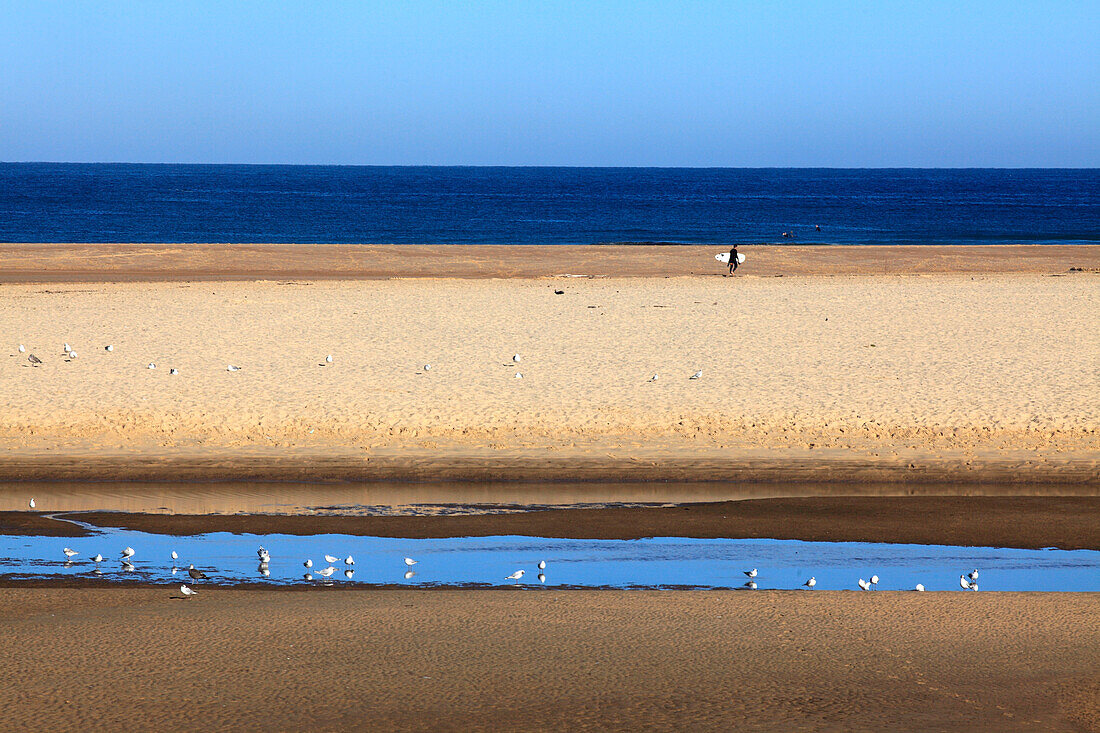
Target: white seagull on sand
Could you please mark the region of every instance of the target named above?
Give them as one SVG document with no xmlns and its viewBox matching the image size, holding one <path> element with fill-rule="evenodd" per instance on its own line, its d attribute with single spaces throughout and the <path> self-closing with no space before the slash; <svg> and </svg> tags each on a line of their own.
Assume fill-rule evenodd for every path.
<svg viewBox="0 0 1100 733">
<path fill-rule="evenodd" d="M 181 584 L 180 591 L 184 596 L 190 598 L 198 593 L 192 589 L 188 586 L 184 584 Z"/>
<path fill-rule="evenodd" d="M 227 366 L 227 371 L 230 372 L 236 372 L 241 370 L 241 367 L 230 364 L 228 365 Z"/>
<path fill-rule="evenodd" d="M 25 353 L 26 350 L 24 345 L 23 344 L 19 344 L 17 349 L 19 353 Z"/>
<path fill-rule="evenodd" d="M 816 584 L 816 577 L 812 577 L 806 581 L 802 586 L 813 590 Z"/>
<path fill-rule="evenodd" d="M 517 353 L 513 355 L 512 359 L 514 363 L 520 363 L 521 361 L 521 355 Z"/>
<path fill-rule="evenodd" d="M 656 372 L 646 381 L 653 382 L 654 382 L 658 380 L 659 376 Z"/>
<path fill-rule="evenodd" d="M 423 367 L 423 371 L 427 372 L 431 370 L 433 366 L 429 363 L 430 364 L 425 364 Z"/>
<path fill-rule="evenodd" d="M 703 373 L 702 370 L 698 370 L 688 379 L 696 380 L 701 378 Z"/>
<path fill-rule="evenodd" d="M 515 580 L 517 584 L 524 575 L 525 571 L 521 569 L 516 571 L 504 579 L 508 580 Z"/>
<path fill-rule="evenodd" d="M 417 564 L 418 561 L 411 559 L 413 558 L 405 557 L 404 562 L 407 566 L 411 567 L 416 564 Z"/>
<path fill-rule="evenodd" d="M 147 365 L 147 369 L 152 370 L 156 369 L 156 364 L 152 362 Z"/>
<path fill-rule="evenodd" d="M 34 498 L 32 497 L 29 501 L 29 507 L 33 509 L 34 508 L 36 507 L 36 503 Z"/>
<path fill-rule="evenodd" d="M 178 369 L 174 368 L 170 368 L 169 373 L 171 375 L 177 375 L 179 374 Z"/>
<path fill-rule="evenodd" d="M 330 354 L 326 356 L 325 361 L 328 365 L 333 363 L 333 358 L 331 354 Z"/>
<path fill-rule="evenodd" d="M 523 378 L 523 374 L 520 372 L 516 372 L 514 376 L 515 379 L 521 379 Z"/>
<path fill-rule="evenodd" d="M 70 347 L 69 343 L 65 342 L 63 348 L 63 354 L 67 354 L 72 351 L 71 347 Z"/>
<path fill-rule="evenodd" d="M 36 366 L 41 364 L 44 362 L 36 355 L 32 353 L 28 355 L 28 360 L 31 364 Z"/>
<path fill-rule="evenodd" d="M 922 584 L 918 583 L 915 587 L 914 591 L 920 592 L 924 592 L 925 588 Z"/>
<path fill-rule="evenodd" d="M 108 345 L 105 347 L 105 351 L 109 352 L 113 352 L 113 345 Z"/>
</svg>

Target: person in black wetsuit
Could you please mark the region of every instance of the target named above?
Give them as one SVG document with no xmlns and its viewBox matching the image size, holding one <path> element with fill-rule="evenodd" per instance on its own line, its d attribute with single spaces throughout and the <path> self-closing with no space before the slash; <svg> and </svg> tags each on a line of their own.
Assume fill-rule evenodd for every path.
<svg viewBox="0 0 1100 733">
<path fill-rule="evenodd" d="M 739 265 L 738 256 L 736 245 L 734 245 L 729 254 L 729 274 L 733 274 Z"/>
</svg>

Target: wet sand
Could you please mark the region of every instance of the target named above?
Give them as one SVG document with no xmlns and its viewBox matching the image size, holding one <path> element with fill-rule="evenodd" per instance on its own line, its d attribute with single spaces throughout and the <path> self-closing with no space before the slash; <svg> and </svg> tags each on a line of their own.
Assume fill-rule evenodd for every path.
<svg viewBox="0 0 1100 733">
<path fill-rule="evenodd" d="M 603 277 L 721 276 L 725 269 L 713 260 L 713 253 L 729 249 L 717 246 L 560 245 L 546 246 L 470 245 L 222 244 L 21 244 L 0 244 L 0 283 L 204 281 L 285 279 L 490 278 L 539 278 L 570 274 Z M 1065 273 L 1074 267 L 1100 272 L 1100 245 L 899 246 L 895 245 L 845 247 L 738 244 L 748 261 L 738 274 L 744 276 L 966 273 Z"/>
<path fill-rule="evenodd" d="M 0 646 L 6 683 L 0 687 L 0 727 L 15 730 L 195 730 L 327 730 L 361 728 L 396 730 L 668 729 L 743 730 L 900 730 L 1095 731 L 1100 717 L 1100 595 L 983 593 L 452 591 L 251 591 L 199 588 L 200 596 L 183 601 L 175 589 L 48 589 L 0 588 Z"/>
<path fill-rule="evenodd" d="M 731 502 L 686 504 L 668 507 L 603 507 L 453 515 L 387 516 L 215 515 L 184 515 L 77 513 L 65 516 L 95 525 L 176 535 L 217 532 L 313 535 L 332 533 L 368 536 L 419 538 L 518 535 L 559 538 L 632 539 L 644 537 L 751 538 L 876 542 L 1025 548 L 1100 549 L 1100 497 L 884 497 L 864 496 L 762 499 Z M 4 512 L 0 514 L 0 532 L 20 532 L 21 512 Z"/>
</svg>

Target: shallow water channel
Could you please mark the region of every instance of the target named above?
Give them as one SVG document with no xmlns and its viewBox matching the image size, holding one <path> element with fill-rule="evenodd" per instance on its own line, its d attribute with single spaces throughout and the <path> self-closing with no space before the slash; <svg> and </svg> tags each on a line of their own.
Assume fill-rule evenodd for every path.
<svg viewBox="0 0 1100 733">
<path fill-rule="evenodd" d="M 756 539 L 703 539 L 664 537 L 629 540 L 567 539 L 514 536 L 408 539 L 329 534 L 306 536 L 274 534 L 236 534 L 221 532 L 182 536 L 99 528 L 79 523 L 94 534 L 71 538 L 0 534 L 0 577 L 10 580 L 101 580 L 154 583 L 191 582 L 186 569 L 191 563 L 210 576 L 204 583 L 408 585 L 414 587 L 506 585 L 516 583 L 505 577 L 520 569 L 527 571 L 519 583 L 527 587 L 696 588 L 743 588 L 748 580 L 744 572 L 757 568 L 757 589 L 797 589 L 813 575 L 817 589 L 857 589 L 857 579 L 878 575 L 880 590 L 912 590 L 919 582 L 929 590 L 960 590 L 959 575 L 979 568 L 979 590 L 1018 591 L 1100 591 L 1100 550 L 1032 550 L 984 547 Z M 263 545 L 272 557 L 265 567 L 259 563 L 256 550 Z M 127 546 L 136 550 L 129 564 L 120 562 L 120 551 Z M 66 563 L 65 546 L 79 553 Z M 98 564 L 89 559 L 98 552 L 106 559 Z M 418 561 L 411 569 L 404 562 L 405 556 Z M 338 558 L 333 564 L 324 560 L 325 554 Z M 314 562 L 310 570 L 302 565 L 308 558 Z M 539 560 L 547 563 L 540 579 Z M 355 564 L 344 563 L 350 554 Z"/>
</svg>

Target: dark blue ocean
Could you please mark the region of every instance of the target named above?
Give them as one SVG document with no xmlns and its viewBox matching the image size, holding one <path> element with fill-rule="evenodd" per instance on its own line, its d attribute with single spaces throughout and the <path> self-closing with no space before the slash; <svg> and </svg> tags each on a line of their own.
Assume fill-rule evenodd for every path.
<svg viewBox="0 0 1100 733">
<path fill-rule="evenodd" d="M 1100 169 L 750 169 L 399 167 L 74 164 L 0 164 L 0 242 L 224 242 L 581 244 L 610 242 L 908 244 L 1100 243 Z"/>
</svg>

